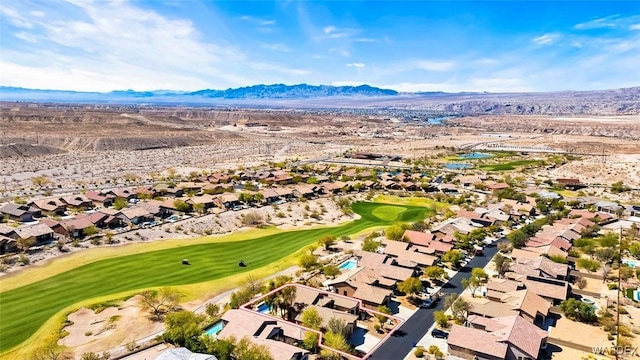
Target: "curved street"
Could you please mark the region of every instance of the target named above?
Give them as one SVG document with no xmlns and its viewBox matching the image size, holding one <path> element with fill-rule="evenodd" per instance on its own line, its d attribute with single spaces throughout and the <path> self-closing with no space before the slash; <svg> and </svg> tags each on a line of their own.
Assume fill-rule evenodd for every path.
<svg viewBox="0 0 640 360">
<path fill-rule="evenodd" d="M 491 260 L 498 250 L 495 244 L 490 247 L 485 247 L 483 256 L 476 256 L 464 267 L 451 278 L 449 282 L 442 286 L 442 297 L 432 308 L 426 309 L 418 309 L 400 328 L 395 330 L 394 334 L 368 358 L 371 359 L 387 360 L 391 359 L 403 359 L 427 332 L 434 322 L 433 312 L 437 310 L 443 310 L 444 303 L 442 299 L 452 293 L 461 294 L 464 289 L 461 284 L 462 279 L 469 277 L 472 268 L 484 268 Z"/>
</svg>

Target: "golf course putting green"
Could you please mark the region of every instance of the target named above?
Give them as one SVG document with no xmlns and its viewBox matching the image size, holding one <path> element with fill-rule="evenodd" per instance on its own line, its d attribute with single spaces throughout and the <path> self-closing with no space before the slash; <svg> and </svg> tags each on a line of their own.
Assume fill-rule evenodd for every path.
<svg viewBox="0 0 640 360">
<path fill-rule="evenodd" d="M 81 301 L 130 291 L 133 295 L 135 291 L 147 288 L 193 284 L 222 278 L 260 268 L 287 256 L 327 235 L 340 236 L 354 234 L 375 226 L 388 226 L 397 221 L 412 222 L 423 220 L 426 213 L 432 209 L 407 205 L 399 206 L 367 202 L 359 202 L 352 205 L 352 210 L 360 215 L 360 219 L 338 226 L 284 232 L 241 241 L 207 243 L 139 253 L 99 260 L 39 281 L 24 286 L 0 293 L 0 353 L 6 352 L 25 341 L 50 318 L 62 310 Z M 191 265 L 183 265 L 181 259 L 188 259 Z M 247 267 L 237 266 L 241 259 Z M 0 290 L 3 281 L 10 282 L 10 278 L 0 281 Z"/>
</svg>

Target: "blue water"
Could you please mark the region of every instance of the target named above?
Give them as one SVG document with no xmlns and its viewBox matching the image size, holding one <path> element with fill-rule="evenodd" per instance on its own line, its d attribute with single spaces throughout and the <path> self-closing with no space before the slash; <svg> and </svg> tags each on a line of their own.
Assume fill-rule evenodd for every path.
<svg viewBox="0 0 640 360">
<path fill-rule="evenodd" d="M 467 163 L 446 163 L 448 164 L 444 164 L 444 167 L 448 169 L 468 169 L 472 167 L 472 165 Z"/>
<path fill-rule="evenodd" d="M 438 125 L 442 125 L 442 121 L 445 120 L 453 118 L 453 116 L 444 116 L 446 117 L 442 117 L 428 118 L 428 123 Z"/>
<path fill-rule="evenodd" d="M 460 158 L 469 159 L 480 159 L 491 158 L 495 156 L 491 154 L 474 152 L 475 153 L 464 154 L 459 156 Z"/>
<path fill-rule="evenodd" d="M 357 267 L 357 260 L 351 259 L 350 259 L 339 265 L 339 269 L 342 270 L 351 270 Z"/>
<path fill-rule="evenodd" d="M 623 263 L 627 265 L 632 268 L 640 268 L 640 261 L 636 260 L 623 260 Z"/>
<path fill-rule="evenodd" d="M 223 321 L 219 321 L 217 322 L 207 329 L 205 331 L 206 334 L 211 336 L 215 336 L 216 335 L 222 330 L 224 326 L 224 322 Z"/>
<path fill-rule="evenodd" d="M 269 313 L 271 310 L 271 306 L 266 303 L 263 302 L 258 306 L 257 311 L 264 314 Z"/>
</svg>

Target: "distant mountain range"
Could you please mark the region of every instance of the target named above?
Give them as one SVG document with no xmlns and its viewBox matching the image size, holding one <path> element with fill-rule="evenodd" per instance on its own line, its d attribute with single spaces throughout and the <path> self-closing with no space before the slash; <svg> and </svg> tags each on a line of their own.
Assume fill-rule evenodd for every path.
<svg viewBox="0 0 640 360">
<path fill-rule="evenodd" d="M 513 114 L 526 115 L 640 115 L 640 87 L 604 90 L 513 93 L 464 92 L 456 93 L 434 92 L 404 93 L 367 85 L 353 86 L 318 86 L 303 84 L 294 85 L 274 84 L 272 85 L 259 85 L 221 90 L 206 89 L 191 92 L 167 90 L 143 91 L 123 90 L 104 93 L 55 90 L 42 90 L 0 86 L 0 101 L 138 105 L 231 106 L 248 107 L 315 108 L 378 108 L 433 111 L 449 114 L 468 115 L 488 114 L 495 115 Z"/>
<path fill-rule="evenodd" d="M 399 93 L 393 90 L 374 87 L 368 85 L 352 86 L 331 86 L 323 85 L 317 86 L 304 84 L 292 85 L 277 84 L 269 85 L 259 85 L 221 90 L 206 89 L 190 92 L 165 90 L 147 91 L 121 90 L 105 93 L 56 90 L 42 90 L 0 86 L 0 100 L 9 100 L 42 101 L 40 100 L 59 101 L 65 100 L 70 101 L 104 101 L 111 102 L 115 100 L 130 99 L 148 99 L 151 103 L 157 100 L 161 102 L 172 101 L 196 101 L 204 99 L 298 99 L 334 97 L 370 97 L 395 96 Z"/>
</svg>

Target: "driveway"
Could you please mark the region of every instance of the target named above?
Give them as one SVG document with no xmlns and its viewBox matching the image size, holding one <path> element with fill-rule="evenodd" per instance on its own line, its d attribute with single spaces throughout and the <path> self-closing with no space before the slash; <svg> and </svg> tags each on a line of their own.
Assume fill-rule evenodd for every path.
<svg viewBox="0 0 640 360">
<path fill-rule="evenodd" d="M 433 308 L 427 309 L 419 309 L 398 329 L 394 333 L 386 342 L 373 353 L 370 359 L 388 360 L 406 356 L 412 349 L 424 336 L 434 323 L 433 312 L 437 310 L 443 310 L 443 302 L 441 299 Z M 463 290 L 461 283 L 462 279 L 469 277 L 471 269 L 477 267 L 484 268 L 498 251 L 496 246 L 485 248 L 483 256 L 476 256 L 463 268 L 451 278 L 449 282 L 443 286 L 441 291 L 444 296 L 453 293 L 460 294 Z"/>
</svg>

